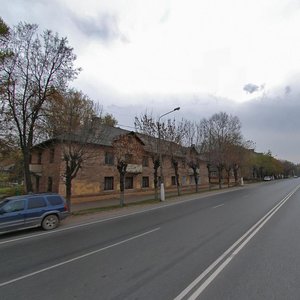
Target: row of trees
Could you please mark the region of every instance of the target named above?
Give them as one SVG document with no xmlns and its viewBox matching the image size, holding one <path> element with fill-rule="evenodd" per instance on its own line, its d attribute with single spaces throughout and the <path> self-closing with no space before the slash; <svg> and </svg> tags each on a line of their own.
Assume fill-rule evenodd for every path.
<svg viewBox="0 0 300 300">
<path fill-rule="evenodd" d="M 103 115 L 102 107 L 97 105 L 86 95 L 69 87 L 69 83 L 77 77 L 81 70 L 75 67 L 76 56 L 68 43 L 67 38 L 61 38 L 49 30 L 39 33 L 37 25 L 21 23 L 10 29 L 0 17 L 0 120 L 1 124 L 0 133 L 0 150 L 17 145 L 21 151 L 22 155 L 26 191 L 32 191 L 32 186 L 29 165 L 32 146 L 45 140 L 55 138 L 64 142 L 63 153 L 67 198 L 71 197 L 72 181 L 87 160 L 96 155 L 88 145 L 96 143 L 105 133 L 104 125 L 117 126 L 117 120 L 110 114 Z M 158 194 L 158 170 L 160 166 L 157 139 L 160 134 L 162 142 L 160 151 L 171 156 L 178 192 L 180 194 L 179 160 L 183 158 L 193 171 L 197 191 L 198 183 L 199 161 L 204 158 L 208 163 L 207 168 L 217 167 L 219 177 L 220 188 L 225 171 L 229 182 L 229 174 L 233 171 L 237 182 L 238 170 L 247 164 L 252 164 L 255 177 L 261 177 L 267 173 L 273 174 L 279 171 L 279 166 L 284 165 L 282 173 L 287 172 L 294 166 L 288 162 L 282 163 L 272 157 L 271 153 L 258 157 L 255 162 L 248 154 L 254 143 L 244 140 L 241 131 L 241 124 L 238 118 L 221 112 L 208 119 L 203 119 L 198 122 L 192 122 L 188 120 L 177 121 L 169 119 L 159 124 L 153 116 L 146 114 L 135 118 L 135 128 L 142 138 L 146 140 L 147 150 L 151 155 L 154 171 L 154 182 L 156 198 Z M 120 177 L 121 191 L 124 192 L 124 182 L 128 160 L 128 154 L 137 152 L 139 147 L 132 144 L 130 140 L 121 138 L 114 145 Z"/>
<path fill-rule="evenodd" d="M 223 112 L 214 114 L 210 119 L 204 118 L 198 122 L 194 122 L 187 120 L 182 120 L 179 122 L 170 119 L 160 124 L 150 115 L 145 114 L 140 117 L 135 117 L 135 127 L 137 131 L 145 135 L 149 139 L 158 138 L 159 132 L 164 146 L 160 151 L 171 156 L 171 160 L 175 175 L 179 195 L 180 193 L 180 178 L 178 170 L 179 159 L 184 159 L 193 172 L 197 192 L 198 190 L 198 176 L 200 160 L 206 160 L 209 175 L 212 167 L 216 167 L 219 175 L 219 184 L 221 188 L 223 171 L 226 171 L 228 182 L 229 183 L 230 174 L 233 169 L 237 183 L 238 179 L 238 170 L 245 159 L 245 155 L 252 145 L 252 143 L 244 140 L 241 131 L 241 124 L 238 118 Z M 159 156 L 155 143 L 152 143 L 153 147 L 149 150 L 152 154 L 152 158 L 154 169 L 155 187 L 157 182 L 157 169 L 160 167 Z"/>
</svg>

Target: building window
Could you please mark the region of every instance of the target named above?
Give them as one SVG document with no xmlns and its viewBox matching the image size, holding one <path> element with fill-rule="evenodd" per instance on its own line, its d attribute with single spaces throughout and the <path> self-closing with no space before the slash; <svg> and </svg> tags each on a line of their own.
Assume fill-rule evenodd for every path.
<svg viewBox="0 0 300 300">
<path fill-rule="evenodd" d="M 176 185 L 176 178 L 177 177 L 173 176 L 171 178 L 171 183 L 172 185 Z"/>
<path fill-rule="evenodd" d="M 113 190 L 114 188 L 114 177 L 104 177 L 104 190 Z"/>
<path fill-rule="evenodd" d="M 183 176 L 182 179 L 182 184 L 183 186 L 187 184 L 187 180 L 186 176 Z"/>
<path fill-rule="evenodd" d="M 195 179 L 194 175 L 190 175 L 190 184 L 193 185 L 195 184 Z"/>
<path fill-rule="evenodd" d="M 147 167 L 149 166 L 149 158 L 147 156 L 143 156 L 142 165 L 142 166 Z"/>
<path fill-rule="evenodd" d="M 52 192 L 53 182 L 53 181 L 52 177 L 48 177 L 48 185 L 47 190 L 48 192 Z"/>
<path fill-rule="evenodd" d="M 142 177 L 142 187 L 144 188 L 148 188 L 149 186 L 149 177 Z"/>
<path fill-rule="evenodd" d="M 54 162 L 54 158 L 55 150 L 56 149 L 52 148 L 49 150 L 49 163 L 53 163 Z"/>
<path fill-rule="evenodd" d="M 125 180 L 125 189 L 133 189 L 133 177 L 126 177 Z"/>
<path fill-rule="evenodd" d="M 125 161 L 128 163 L 132 163 L 133 159 L 133 155 L 131 154 L 126 154 L 125 157 Z"/>
<path fill-rule="evenodd" d="M 38 152 L 38 159 L 37 163 L 40 164 L 41 164 L 42 160 L 42 152 L 40 152 L 42 151 Z"/>
<path fill-rule="evenodd" d="M 114 154 L 111 152 L 106 152 L 105 155 L 105 164 L 108 165 L 114 165 Z"/>
<path fill-rule="evenodd" d="M 37 176 L 35 177 L 36 181 L 35 184 L 36 182 L 36 189 L 35 187 L 36 192 L 39 192 L 40 178 L 41 177 Z"/>
<path fill-rule="evenodd" d="M 215 171 L 211 171 L 210 173 L 210 177 L 217 177 L 217 172 Z"/>
</svg>

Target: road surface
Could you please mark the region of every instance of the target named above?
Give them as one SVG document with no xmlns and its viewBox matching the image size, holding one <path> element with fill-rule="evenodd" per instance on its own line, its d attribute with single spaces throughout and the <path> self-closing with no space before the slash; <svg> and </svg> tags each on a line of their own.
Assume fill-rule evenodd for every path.
<svg viewBox="0 0 300 300">
<path fill-rule="evenodd" d="M 121 299 L 164 299 L 298 299 L 300 292 L 299 280 L 300 276 L 300 179 L 288 179 L 257 184 L 229 190 L 223 193 L 177 203 L 173 203 L 143 211 L 104 220 L 103 218 L 80 226 L 62 226 L 54 232 L 45 233 L 39 230 L 33 230 L 15 234 L 5 234 L 0 237 L 0 291 L 1 299 Z"/>
</svg>

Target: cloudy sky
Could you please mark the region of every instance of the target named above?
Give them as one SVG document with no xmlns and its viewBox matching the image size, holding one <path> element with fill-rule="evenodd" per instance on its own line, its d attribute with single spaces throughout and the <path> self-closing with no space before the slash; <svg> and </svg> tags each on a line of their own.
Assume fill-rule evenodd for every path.
<svg viewBox="0 0 300 300">
<path fill-rule="evenodd" d="M 172 115 L 178 119 L 184 118 L 195 120 L 210 116 L 214 113 L 222 111 L 239 116 L 245 138 L 255 141 L 257 151 L 266 152 L 270 149 L 277 158 L 300 162 L 300 142 L 298 130 L 300 126 L 300 0 L 294 0 L 84 0 L 9 0 L 1 4 L 1 16 L 10 27 L 21 21 L 38 24 L 41 30 L 48 29 L 58 32 L 61 37 L 67 37 L 77 56 L 76 64 L 83 69 L 77 80 L 71 84 L 103 105 L 105 112 L 112 113 L 122 125 L 132 126 L 134 118 L 147 111 L 158 116 L 178 106 L 182 109 Z"/>
</svg>

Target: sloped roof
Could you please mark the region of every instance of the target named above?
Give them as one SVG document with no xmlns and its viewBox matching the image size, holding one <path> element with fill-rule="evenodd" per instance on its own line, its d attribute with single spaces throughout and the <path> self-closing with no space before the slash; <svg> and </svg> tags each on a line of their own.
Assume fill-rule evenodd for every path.
<svg viewBox="0 0 300 300">
<path fill-rule="evenodd" d="M 119 136 L 126 134 L 133 134 L 140 140 L 143 145 L 145 150 L 149 153 L 158 153 L 158 138 L 150 136 L 140 133 L 123 129 L 118 127 L 114 127 L 106 125 L 101 125 L 90 138 L 88 138 L 84 141 L 88 144 L 92 144 L 111 147 L 115 139 Z M 177 157 L 185 157 L 190 148 L 176 144 L 173 142 L 161 140 L 162 153 L 165 154 L 173 155 Z M 52 143 L 63 141 L 83 142 L 82 135 L 71 134 L 73 135 L 61 135 L 43 142 L 34 146 L 34 148 L 42 148 Z"/>
<path fill-rule="evenodd" d="M 113 141 L 119 136 L 126 134 L 135 133 L 118 127 L 114 127 L 105 125 L 101 125 L 101 126 L 93 131 L 93 134 L 87 133 L 88 136 L 85 136 L 85 133 L 71 134 L 63 134 L 44 141 L 41 143 L 34 145 L 34 148 L 41 148 L 53 143 L 60 141 L 69 141 L 82 143 L 99 145 L 106 146 L 112 146 Z"/>
</svg>

